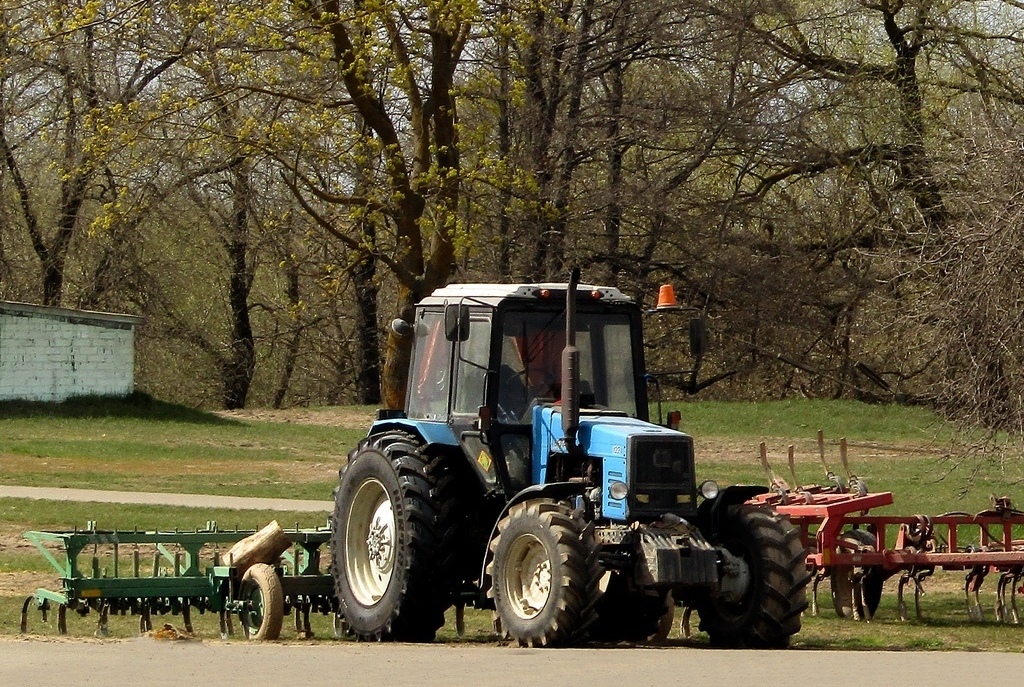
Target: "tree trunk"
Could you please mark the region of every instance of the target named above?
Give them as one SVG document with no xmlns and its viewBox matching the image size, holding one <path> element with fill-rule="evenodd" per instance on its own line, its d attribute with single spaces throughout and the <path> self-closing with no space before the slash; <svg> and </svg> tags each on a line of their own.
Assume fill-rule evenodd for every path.
<svg viewBox="0 0 1024 687">
<path fill-rule="evenodd" d="M 244 158 L 240 158 L 232 168 L 234 180 L 234 211 L 230 237 L 226 243 L 230 267 L 228 300 L 231 314 L 231 334 L 230 351 L 222 368 L 224 395 L 224 407 L 229 410 L 244 408 L 255 369 L 255 343 L 250 317 L 248 300 L 251 278 L 248 262 L 248 207 L 251 191 L 248 164 Z"/>
</svg>

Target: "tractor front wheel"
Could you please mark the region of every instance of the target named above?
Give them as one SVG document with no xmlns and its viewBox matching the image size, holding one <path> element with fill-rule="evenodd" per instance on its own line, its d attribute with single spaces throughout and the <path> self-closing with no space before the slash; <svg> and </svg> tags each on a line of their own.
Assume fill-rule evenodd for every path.
<svg viewBox="0 0 1024 687">
<path fill-rule="evenodd" d="M 807 606 L 805 589 L 810 577 L 806 569 L 806 552 L 801 542 L 799 532 L 789 521 L 771 510 L 743 505 L 729 507 L 721 525 L 721 535 L 715 544 L 741 563 L 737 579 L 745 581 L 741 590 L 704 596 L 695 600 L 694 606 L 700 617 L 700 629 L 707 632 L 712 644 L 718 646 L 760 648 L 779 648 L 787 646 L 790 637 L 800 631 L 801 613 Z"/>
<path fill-rule="evenodd" d="M 531 501 L 514 505 L 498 525 L 498 534 L 490 544 L 491 560 L 486 570 L 491 583 L 488 593 L 495 603 L 496 625 L 519 645 L 532 647 L 564 645 L 582 637 L 587 627 L 596 617 L 594 608 L 600 571 L 592 525 L 587 525 L 565 505 L 550 501 Z"/>
</svg>

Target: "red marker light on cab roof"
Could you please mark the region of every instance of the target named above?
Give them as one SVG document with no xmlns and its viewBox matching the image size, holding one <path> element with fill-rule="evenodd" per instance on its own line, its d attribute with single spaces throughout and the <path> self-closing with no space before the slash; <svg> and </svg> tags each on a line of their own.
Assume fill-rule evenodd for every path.
<svg viewBox="0 0 1024 687">
<path fill-rule="evenodd" d="M 540 289 L 538 292 L 538 296 L 545 299 L 550 297 L 551 293 L 549 289 Z"/>
<path fill-rule="evenodd" d="M 592 300 L 597 300 L 601 299 L 603 295 L 602 293 L 599 289 L 595 289 L 590 292 L 590 296 Z"/>
</svg>

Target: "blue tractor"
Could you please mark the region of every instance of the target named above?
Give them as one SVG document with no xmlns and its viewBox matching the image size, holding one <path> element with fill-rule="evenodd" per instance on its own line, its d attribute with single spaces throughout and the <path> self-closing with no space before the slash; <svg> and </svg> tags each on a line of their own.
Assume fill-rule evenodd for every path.
<svg viewBox="0 0 1024 687">
<path fill-rule="evenodd" d="M 567 283 L 522 285 L 470 284 L 446 286 L 418 303 L 413 322 L 395 321 L 396 331 L 414 337 L 405 411 L 382 411 L 340 472 L 333 517 L 332 567 L 339 604 L 349 632 L 364 640 L 431 641 L 444 622 L 447 608 L 491 607 L 496 630 L 523 646 L 567 645 L 588 639 L 644 641 L 666 635 L 677 603 L 695 610 L 713 645 L 782 648 L 800 628 L 808 574 L 799 532 L 776 512 L 744 503 L 764 487 L 719 488 L 712 482 L 696 484 L 692 437 L 649 421 L 640 307 L 616 288 L 580 285 L 576 271 Z"/>
</svg>

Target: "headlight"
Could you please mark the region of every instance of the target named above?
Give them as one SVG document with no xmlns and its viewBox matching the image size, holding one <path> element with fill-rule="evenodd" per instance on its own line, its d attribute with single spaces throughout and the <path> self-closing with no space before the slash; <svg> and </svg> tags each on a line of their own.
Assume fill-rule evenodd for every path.
<svg viewBox="0 0 1024 687">
<path fill-rule="evenodd" d="M 712 480 L 707 480 L 702 482 L 699 488 L 701 495 L 706 499 L 714 499 L 719 495 L 720 489 L 718 484 Z"/>
<path fill-rule="evenodd" d="M 628 487 L 624 482 L 618 481 L 612 481 L 608 487 L 608 491 L 610 498 L 617 500 L 621 500 L 626 498 L 628 494 Z"/>
</svg>

